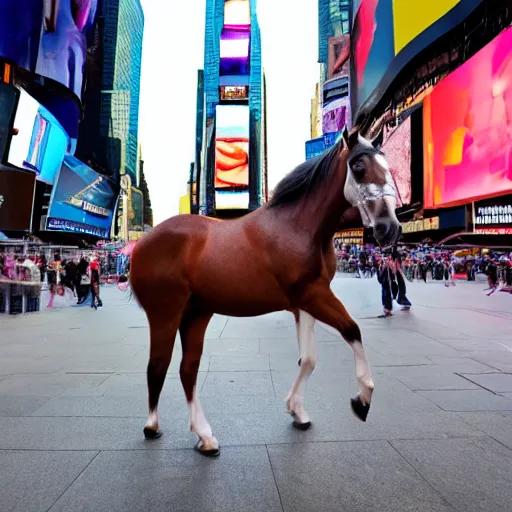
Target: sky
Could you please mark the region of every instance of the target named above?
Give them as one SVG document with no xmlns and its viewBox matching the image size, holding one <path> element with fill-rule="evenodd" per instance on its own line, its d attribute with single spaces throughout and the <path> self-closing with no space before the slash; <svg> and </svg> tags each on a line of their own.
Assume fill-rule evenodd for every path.
<svg viewBox="0 0 512 512">
<path fill-rule="evenodd" d="M 139 135 L 142 146 L 142 157 L 145 162 L 144 170 L 148 184 L 156 224 L 179 212 L 179 197 L 185 194 L 190 165 L 194 158 L 197 80 L 197 70 L 203 68 L 204 52 L 205 0 L 141 0 L 145 17 L 139 123 Z M 268 167 L 269 187 L 273 187 L 282 177 L 305 159 L 305 143 L 310 137 L 310 107 L 320 72 L 318 57 L 318 0 L 258 0 L 258 13 L 262 42 L 262 58 L 267 80 Z"/>
</svg>

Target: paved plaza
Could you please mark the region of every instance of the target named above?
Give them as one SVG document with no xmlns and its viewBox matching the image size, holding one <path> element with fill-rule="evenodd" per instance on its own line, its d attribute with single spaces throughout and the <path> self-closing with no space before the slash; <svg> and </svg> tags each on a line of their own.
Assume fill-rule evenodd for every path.
<svg viewBox="0 0 512 512">
<path fill-rule="evenodd" d="M 160 405 L 162 438 L 151 442 L 143 441 L 142 430 L 147 415 L 145 371 L 148 353 L 148 331 L 144 312 L 115 287 L 103 287 L 104 308 L 96 311 L 59 300 L 60 307 L 21 317 L 0 316 L 0 511 L 182 512 L 289 512 L 512 511 L 512 296 L 502 293 L 486 297 L 481 283 L 462 283 L 451 289 L 436 283 L 408 285 L 413 311 L 385 319 L 377 318 L 381 311 L 378 281 L 339 276 L 332 287 L 359 322 L 377 387 L 367 424 L 359 423 L 350 412 L 349 400 L 357 391 L 352 353 L 347 344 L 319 325 L 317 329 L 319 364 L 308 385 L 306 406 L 314 425 L 307 433 L 294 430 L 283 402 L 296 375 L 298 353 L 292 314 L 282 312 L 253 319 L 214 317 L 209 328 L 199 379 L 201 401 L 222 449 L 219 459 L 206 459 L 192 450 L 195 440 L 188 430 L 188 412 L 178 375 L 180 348 L 177 344 Z"/>
</svg>

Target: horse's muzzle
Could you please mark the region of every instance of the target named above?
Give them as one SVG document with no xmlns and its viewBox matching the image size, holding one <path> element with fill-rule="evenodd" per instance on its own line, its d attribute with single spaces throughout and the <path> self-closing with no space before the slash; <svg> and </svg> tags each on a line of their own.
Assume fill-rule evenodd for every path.
<svg viewBox="0 0 512 512">
<path fill-rule="evenodd" d="M 399 223 L 391 219 L 380 219 L 374 226 L 374 236 L 376 240 L 380 246 L 385 247 L 393 245 L 397 242 L 402 232 L 402 227 Z"/>
</svg>

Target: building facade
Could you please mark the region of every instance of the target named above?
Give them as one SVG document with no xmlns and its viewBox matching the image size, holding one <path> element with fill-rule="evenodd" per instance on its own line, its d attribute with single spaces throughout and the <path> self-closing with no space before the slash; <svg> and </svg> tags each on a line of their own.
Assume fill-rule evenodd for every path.
<svg viewBox="0 0 512 512">
<path fill-rule="evenodd" d="M 267 199 L 267 167 L 266 144 L 265 87 L 261 53 L 261 39 L 256 10 L 256 0 L 207 0 L 206 9 L 204 69 L 198 73 L 196 147 L 195 161 L 191 169 L 190 183 L 191 213 L 215 216 L 238 216 L 260 207 Z"/>
<path fill-rule="evenodd" d="M 138 124 L 144 15 L 139 0 L 99 0 L 95 39 L 87 65 L 84 118 L 80 131 L 81 135 L 77 151 L 82 158 L 101 168 L 118 182 L 121 175 L 127 175 L 135 188 L 139 185 Z"/>
</svg>

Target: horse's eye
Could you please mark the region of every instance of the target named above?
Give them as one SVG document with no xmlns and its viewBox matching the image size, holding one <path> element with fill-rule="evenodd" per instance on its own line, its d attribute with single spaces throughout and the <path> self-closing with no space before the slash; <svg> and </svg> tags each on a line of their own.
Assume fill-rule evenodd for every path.
<svg viewBox="0 0 512 512">
<path fill-rule="evenodd" d="M 354 174 L 360 175 L 364 174 L 365 170 L 365 166 L 363 160 L 361 159 L 357 159 L 351 163 L 351 169 Z"/>
</svg>

